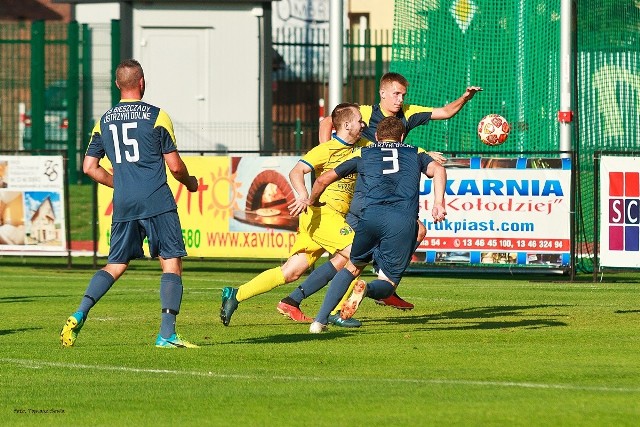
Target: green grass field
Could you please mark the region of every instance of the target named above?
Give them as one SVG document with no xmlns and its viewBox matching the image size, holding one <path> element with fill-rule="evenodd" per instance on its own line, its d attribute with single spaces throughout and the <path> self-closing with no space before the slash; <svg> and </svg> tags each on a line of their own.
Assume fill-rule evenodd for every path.
<svg viewBox="0 0 640 427">
<path fill-rule="evenodd" d="M 202 348 L 190 350 L 159 350 L 153 345 L 159 326 L 159 268 L 155 261 L 137 261 L 92 312 L 73 349 L 60 348 L 58 333 L 67 316 L 75 310 L 93 272 L 87 259 L 74 260 L 74 267 L 68 270 L 63 259 L 1 257 L 0 302 L 2 312 L 0 370 L 2 425 L 115 425 L 324 426 L 470 426 L 636 426 L 640 419 L 640 275 L 606 274 L 602 283 L 566 283 L 563 277 L 455 275 L 428 277 L 408 276 L 401 285 L 401 294 L 417 305 L 413 311 L 404 312 L 365 301 L 356 316 L 365 323 L 361 329 L 347 330 L 334 327 L 326 334 L 310 335 L 307 324 L 296 324 L 276 313 L 275 304 L 295 286 L 287 285 L 242 303 L 227 328 L 218 321 L 221 287 L 240 284 L 274 263 L 186 260 L 182 312 L 178 318 L 178 331 Z M 303 307 L 310 316 L 318 310 L 323 292 L 308 299 Z"/>
<path fill-rule="evenodd" d="M 69 227 L 72 241 L 77 240 L 93 240 L 93 230 L 92 226 L 93 218 L 92 214 L 93 196 L 93 185 L 89 183 L 81 185 L 69 185 Z"/>
</svg>

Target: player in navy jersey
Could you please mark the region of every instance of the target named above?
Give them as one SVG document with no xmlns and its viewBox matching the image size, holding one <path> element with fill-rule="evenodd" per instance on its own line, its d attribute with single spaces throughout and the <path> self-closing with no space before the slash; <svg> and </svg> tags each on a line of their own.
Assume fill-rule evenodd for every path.
<svg viewBox="0 0 640 427">
<path fill-rule="evenodd" d="M 130 59 L 120 63 L 116 70 L 116 84 L 121 94 L 120 102 L 105 113 L 95 125 L 83 164 L 83 171 L 95 181 L 113 189 L 113 211 L 109 254 L 106 266 L 96 272 L 90 281 L 77 311 L 68 318 L 60 334 L 62 347 L 73 346 L 90 310 L 122 275 L 132 259 L 143 257 L 143 239 L 148 238 L 150 256 L 159 258 L 162 271 L 160 282 L 161 314 L 161 328 L 156 340 L 156 346 L 166 348 L 191 348 L 198 347 L 177 336 L 175 328 L 176 316 L 180 310 L 183 289 L 182 282 L 182 257 L 187 255 L 183 239 L 175 200 L 167 182 L 166 165 L 173 176 L 191 192 L 198 191 L 198 180 L 190 174 L 178 152 L 172 122 L 166 112 L 155 106 L 141 101 L 145 91 L 144 70 L 136 60 Z M 113 169 L 113 174 L 99 164 L 106 155 Z"/>
<path fill-rule="evenodd" d="M 477 92 L 482 91 L 482 88 L 475 86 L 468 87 L 463 95 L 443 107 L 428 107 L 403 103 L 409 84 L 406 78 L 398 73 L 389 72 L 383 75 L 380 81 L 379 89 L 380 103 L 372 105 L 359 105 L 364 120 L 367 126 L 363 132 L 362 136 L 373 142 L 378 123 L 385 117 L 394 116 L 402 120 L 407 134 L 413 129 L 419 126 L 428 124 L 430 120 L 446 120 L 456 115 L 468 101 L 472 99 Z M 325 118 L 320 122 L 319 135 L 319 143 L 325 142 L 331 138 L 331 123 L 330 118 Z"/>
<path fill-rule="evenodd" d="M 379 268 L 379 278 L 368 284 L 361 280 L 356 283 L 352 294 L 343 306 L 340 314 L 343 319 L 350 319 L 357 309 L 363 297 L 367 296 L 376 300 L 389 297 L 394 293 L 411 258 L 417 233 L 419 184 L 421 172 L 433 179 L 434 199 L 432 215 L 435 222 L 441 222 L 446 214 L 444 199 L 446 183 L 446 172 L 443 166 L 436 162 L 422 149 L 402 143 L 405 132 L 404 123 L 398 117 L 387 117 L 380 121 L 376 134 L 377 142 L 356 152 L 335 168 L 322 174 L 315 182 L 308 203 L 316 204 L 325 187 L 344 176 L 357 172 L 356 190 L 363 195 L 360 218 L 357 224 L 349 262 L 334 276 L 319 312 L 310 327 L 310 332 L 317 333 L 326 330 L 329 314 L 347 291 L 350 283 L 358 276 L 367 264 L 375 260 Z"/>
<path fill-rule="evenodd" d="M 362 136 L 373 142 L 378 123 L 385 117 L 394 116 L 401 119 L 406 129 L 405 137 L 412 129 L 422 125 L 426 125 L 432 120 L 446 120 L 456 115 L 468 101 L 472 99 L 477 92 L 482 91 L 482 88 L 475 86 L 468 87 L 463 95 L 443 107 L 428 107 L 416 105 L 405 104 L 404 101 L 409 84 L 406 78 L 398 73 L 390 72 L 383 75 L 380 81 L 379 89 L 380 103 L 372 105 L 360 105 L 360 111 L 367 126 L 364 130 Z M 378 301 L 379 304 L 386 305 L 405 310 L 413 309 L 414 305 L 404 300 L 395 293 L 388 298 Z M 360 195 L 355 193 L 347 221 L 353 228 L 359 217 Z M 321 121 L 319 131 L 319 142 L 327 141 L 331 134 L 331 121 L 325 118 Z M 445 163 L 447 159 L 437 152 L 427 152 L 431 157 L 440 163 Z M 426 230 L 420 222 L 416 248 L 426 235 Z"/>
</svg>

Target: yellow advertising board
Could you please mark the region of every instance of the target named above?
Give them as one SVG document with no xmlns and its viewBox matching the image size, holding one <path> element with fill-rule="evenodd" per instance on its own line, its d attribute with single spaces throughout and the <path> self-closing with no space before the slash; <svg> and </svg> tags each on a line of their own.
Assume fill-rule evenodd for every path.
<svg viewBox="0 0 640 427">
<path fill-rule="evenodd" d="M 295 241 L 295 232 L 297 228 L 297 218 L 290 217 L 286 206 L 295 199 L 295 194 L 288 180 L 288 174 L 299 158 L 290 156 L 274 157 L 182 156 L 190 173 L 199 179 L 198 192 L 190 193 L 167 172 L 169 184 L 177 204 L 186 248 L 189 255 L 197 257 L 286 258 Z M 98 190 L 99 236 L 98 252 L 104 255 L 108 254 L 112 212 L 112 189 L 101 185 Z M 106 158 L 100 162 L 108 170 L 112 169 Z"/>
</svg>

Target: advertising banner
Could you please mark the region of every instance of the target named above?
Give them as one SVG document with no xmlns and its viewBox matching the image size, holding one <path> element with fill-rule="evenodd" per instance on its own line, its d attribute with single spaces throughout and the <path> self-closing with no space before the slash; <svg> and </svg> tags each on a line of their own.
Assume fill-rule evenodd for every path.
<svg viewBox="0 0 640 427">
<path fill-rule="evenodd" d="M 64 200 L 64 165 L 62 156 L 0 156 L 0 252 L 67 252 Z"/>
<path fill-rule="evenodd" d="M 288 178 L 289 172 L 300 158 L 295 156 L 243 157 L 210 156 L 204 157 L 182 156 L 190 173 L 199 178 L 199 190 L 191 194 L 167 172 L 169 184 L 177 203 L 185 244 L 189 256 L 204 257 L 287 258 L 294 243 L 297 226 L 297 218 L 292 218 L 288 213 L 287 206 L 296 199 Z M 112 206 L 112 189 L 99 185 L 98 204 L 100 235 L 99 242 L 99 254 L 108 254 Z M 103 159 L 101 163 L 106 169 L 111 170 L 107 160 Z M 307 185 L 310 189 L 310 182 L 308 177 Z"/>
<path fill-rule="evenodd" d="M 600 262 L 600 266 L 639 268 L 640 264 L 640 218 L 639 214 L 640 194 L 640 157 L 623 157 L 603 156 L 600 161 Z"/>
<path fill-rule="evenodd" d="M 431 180 L 423 179 L 420 186 L 419 218 L 427 227 L 427 235 L 417 251 L 417 261 L 433 263 L 502 264 L 565 266 L 570 264 L 570 201 L 571 159 L 549 158 L 518 158 L 504 159 L 473 157 L 451 159 L 447 164 L 448 181 L 445 200 L 448 214 L 444 222 L 434 225 L 431 215 L 432 192 Z M 294 156 L 244 157 L 184 157 L 191 173 L 201 179 L 198 192 L 190 193 L 169 175 L 169 182 L 178 206 L 186 248 L 191 257 L 287 258 L 295 240 L 298 219 L 289 216 L 287 206 L 296 198 L 287 174 L 300 158 Z M 99 219 L 100 229 L 99 252 L 104 255 L 108 253 L 112 203 L 112 190 L 99 185 Z M 311 187 L 308 174 L 306 186 Z"/>
<path fill-rule="evenodd" d="M 421 183 L 419 217 L 427 229 L 427 236 L 418 249 L 423 253 L 425 262 L 486 264 L 529 264 L 561 266 L 570 264 L 570 221 L 571 159 L 547 158 L 488 158 L 474 157 L 469 158 L 452 159 L 446 164 L 448 178 L 445 198 L 447 214 L 446 221 L 435 224 L 431 216 L 433 197 L 430 179 L 423 178 Z"/>
</svg>

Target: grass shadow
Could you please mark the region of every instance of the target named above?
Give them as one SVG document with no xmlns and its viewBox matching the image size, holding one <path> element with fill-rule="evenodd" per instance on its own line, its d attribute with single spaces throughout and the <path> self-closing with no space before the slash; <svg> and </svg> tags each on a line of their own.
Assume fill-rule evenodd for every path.
<svg viewBox="0 0 640 427">
<path fill-rule="evenodd" d="M 43 329 L 44 328 L 36 327 L 32 327 L 30 328 L 7 329 L 0 329 L 0 336 L 8 335 L 17 333 L 30 331 L 39 330 Z"/>
<path fill-rule="evenodd" d="M 303 333 L 283 334 L 279 334 L 257 337 L 246 338 L 223 342 L 215 343 L 218 345 L 257 344 L 279 344 L 288 343 L 290 344 L 304 342 L 323 341 L 332 340 L 349 336 L 357 332 L 352 330 L 332 328 L 329 332 L 318 334 L 314 334 L 307 332 Z"/>
<path fill-rule="evenodd" d="M 34 302 L 39 299 L 43 299 L 60 298 L 70 297 L 70 295 L 30 295 L 28 296 L 12 296 L 0 297 L 0 303 L 29 303 Z"/>
<path fill-rule="evenodd" d="M 536 329 L 550 327 L 556 327 L 569 326 L 566 322 L 561 321 L 556 318 L 567 316 L 560 314 L 540 314 L 528 313 L 527 310 L 557 307 L 562 307 L 567 305 L 531 305 L 527 306 L 506 306 L 476 307 L 418 316 L 407 316 L 385 319 L 386 323 L 407 324 L 434 324 L 424 329 L 437 330 L 506 329 L 517 328 Z M 505 319 L 501 321 L 495 319 L 511 317 L 524 319 Z M 464 321 L 453 323 L 449 321 Z"/>
</svg>

